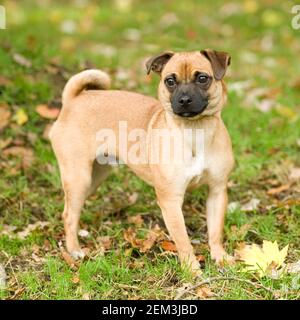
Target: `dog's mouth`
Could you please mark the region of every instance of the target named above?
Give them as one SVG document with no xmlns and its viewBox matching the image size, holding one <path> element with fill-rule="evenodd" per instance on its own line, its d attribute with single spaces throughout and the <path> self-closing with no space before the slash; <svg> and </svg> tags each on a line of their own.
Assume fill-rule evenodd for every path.
<svg viewBox="0 0 300 320">
<path fill-rule="evenodd" d="M 186 117 L 191 118 L 196 116 L 200 114 L 202 112 L 182 112 L 178 113 L 174 112 L 175 114 L 182 117 Z"/>
</svg>

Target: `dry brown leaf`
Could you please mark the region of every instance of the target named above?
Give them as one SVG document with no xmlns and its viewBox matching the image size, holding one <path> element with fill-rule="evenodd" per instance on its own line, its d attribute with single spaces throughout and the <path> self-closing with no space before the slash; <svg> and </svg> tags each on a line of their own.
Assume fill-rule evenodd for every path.
<svg viewBox="0 0 300 320">
<path fill-rule="evenodd" d="M 49 222 L 45 221 L 39 221 L 33 224 L 29 224 L 24 230 L 17 233 L 17 237 L 19 237 L 21 239 L 25 239 L 30 233 L 39 228 L 44 229 L 48 224 L 49 226 Z"/>
<path fill-rule="evenodd" d="M 131 205 L 132 205 L 136 203 L 138 198 L 138 193 L 134 192 L 136 193 L 131 194 L 128 198 L 130 206 Z"/>
<path fill-rule="evenodd" d="M 82 299 L 85 300 L 90 300 L 90 294 L 89 293 L 85 293 L 82 295 Z"/>
<path fill-rule="evenodd" d="M 300 180 L 300 169 L 299 167 L 295 167 L 293 168 L 292 168 L 290 172 L 289 179 L 291 181 L 295 181 Z"/>
<path fill-rule="evenodd" d="M 14 53 L 13 55 L 13 59 L 16 63 L 20 65 L 28 68 L 32 67 L 32 62 L 28 59 L 22 55 L 18 53 Z"/>
<path fill-rule="evenodd" d="M 107 250 L 111 249 L 112 243 L 111 238 L 108 236 L 100 236 L 102 237 L 97 237 L 97 241 L 101 247 L 102 247 L 106 250 Z"/>
<path fill-rule="evenodd" d="M 154 229 L 149 230 L 146 239 L 140 239 L 136 237 L 136 231 L 135 229 L 131 227 L 124 231 L 124 239 L 132 245 L 132 247 L 137 248 L 142 252 L 146 252 L 150 250 L 157 240 L 161 234 L 161 230 L 159 226 L 155 225 Z"/>
<path fill-rule="evenodd" d="M 84 238 L 90 237 L 88 236 L 90 235 L 89 231 L 88 231 L 84 229 L 80 229 L 78 232 L 78 236 Z"/>
<path fill-rule="evenodd" d="M 4 140 L 0 139 L 0 149 L 4 149 L 8 147 L 12 142 L 13 141 L 12 137 L 10 137 Z"/>
<path fill-rule="evenodd" d="M 205 262 L 205 256 L 201 255 L 196 255 L 196 259 L 200 262 Z"/>
<path fill-rule="evenodd" d="M 290 273 L 300 273 L 300 260 L 296 261 L 298 262 L 293 263 L 289 263 L 287 266 L 287 271 Z"/>
<path fill-rule="evenodd" d="M 161 230 L 159 226 L 158 225 L 154 225 L 156 226 L 151 230 L 149 232 L 146 239 L 143 242 L 142 240 L 142 245 L 140 251 L 142 252 L 146 252 L 150 250 L 155 243 L 161 232 Z"/>
<path fill-rule="evenodd" d="M 253 211 L 257 210 L 258 207 L 260 203 L 260 200 L 255 198 L 252 199 L 241 207 L 241 210 L 244 211 L 248 212 L 249 211 Z"/>
<path fill-rule="evenodd" d="M 136 259 L 135 260 L 129 263 L 128 266 L 131 269 L 136 269 L 143 268 L 145 264 L 143 261 Z"/>
<path fill-rule="evenodd" d="M 10 84 L 11 82 L 11 80 L 6 77 L 2 75 L 0 75 L 0 86 L 6 86 Z"/>
<path fill-rule="evenodd" d="M 9 121 L 11 117 L 11 113 L 7 104 L 3 103 L 1 103 L 0 106 L 0 130 L 4 129 L 9 123 Z"/>
<path fill-rule="evenodd" d="M 137 226 L 142 226 L 143 222 L 144 222 L 142 216 L 140 215 L 137 215 L 133 216 L 128 217 L 128 219 L 127 219 L 129 223 L 135 224 Z"/>
<path fill-rule="evenodd" d="M 204 299 L 214 296 L 214 294 L 208 286 L 203 286 L 198 288 L 197 288 L 196 292 L 197 296 L 201 299 Z"/>
<path fill-rule="evenodd" d="M 269 189 L 267 192 L 268 195 L 276 195 L 280 193 L 289 189 L 290 188 L 290 184 L 285 184 L 283 185 L 282 185 L 278 187 Z"/>
<path fill-rule="evenodd" d="M 41 104 L 36 107 L 36 112 L 42 117 L 48 119 L 56 119 L 58 117 L 60 110 L 61 109 L 55 108 L 51 108 L 47 105 L 45 104 Z"/>
<path fill-rule="evenodd" d="M 79 277 L 75 275 L 72 279 L 71 278 L 72 283 L 77 284 L 80 282 L 80 278 Z"/>
<path fill-rule="evenodd" d="M 3 150 L 2 154 L 5 156 L 12 156 L 21 158 L 22 162 L 22 167 L 26 169 L 27 168 L 31 166 L 34 160 L 34 154 L 32 150 L 31 149 L 19 146 L 14 146 Z"/>
<path fill-rule="evenodd" d="M 78 264 L 74 258 L 61 246 L 60 249 L 62 256 L 65 261 L 72 269 L 76 269 L 78 265 Z"/>
<path fill-rule="evenodd" d="M 14 231 L 18 228 L 16 226 L 10 225 L 5 225 L 7 224 L 3 225 L 2 226 L 1 230 L 2 229 L 0 232 L 0 235 L 6 235 L 10 237 L 14 235 Z"/>
<path fill-rule="evenodd" d="M 177 250 L 176 245 L 171 241 L 165 240 L 161 242 L 160 247 L 165 251 L 177 252 Z"/>
</svg>

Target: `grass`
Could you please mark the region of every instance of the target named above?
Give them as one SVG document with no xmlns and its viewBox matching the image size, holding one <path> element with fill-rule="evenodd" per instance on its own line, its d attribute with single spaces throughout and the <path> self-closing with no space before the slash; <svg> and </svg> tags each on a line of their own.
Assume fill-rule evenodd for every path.
<svg viewBox="0 0 300 320">
<path fill-rule="evenodd" d="M 164 252 L 158 243 L 144 255 L 124 241 L 123 231 L 132 225 L 126 217 L 140 214 L 144 221 L 140 231 L 142 236 L 156 223 L 166 232 L 152 189 L 124 168 L 116 169 L 92 199 L 88 200 L 82 215 L 81 228 L 90 231 L 89 237 L 82 240 L 83 245 L 91 250 L 90 258 L 73 269 L 62 259 L 58 243 L 64 239 L 61 218 L 63 198 L 57 165 L 48 140 L 42 137 L 46 126 L 51 122 L 40 117 L 34 110 L 38 104 L 47 103 L 54 106 L 59 103 L 62 87 L 69 76 L 86 67 L 92 66 L 107 70 L 112 75 L 114 88 L 128 89 L 155 96 L 157 91 L 158 78 L 154 76 L 150 80 L 145 76 L 144 59 L 163 50 L 198 50 L 209 47 L 227 51 L 232 55 L 232 65 L 226 80 L 229 85 L 228 104 L 222 115 L 232 138 L 237 166 L 231 176 L 230 201 L 243 204 L 256 197 L 262 201 L 256 210 L 247 213 L 238 208 L 227 214 L 225 229 L 225 245 L 232 254 L 239 242 L 260 243 L 264 240 L 277 240 L 281 248 L 290 243 L 288 262 L 300 260 L 299 236 L 300 228 L 299 184 L 294 184 L 287 190 L 274 196 L 267 195 L 267 191 L 275 186 L 288 183 L 289 168 L 300 166 L 299 148 L 300 128 L 300 90 L 294 83 L 299 81 L 299 31 L 291 29 L 291 2 L 273 1 L 271 6 L 269 1 L 248 0 L 243 2 L 201 1 L 136 1 L 129 10 L 119 8 L 113 1 L 88 1 L 84 9 L 74 1 L 56 2 L 46 5 L 36 1 L 4 1 L 7 13 L 7 30 L 0 30 L 0 56 L 1 76 L 11 80 L 9 84 L 0 86 L 0 102 L 8 104 L 12 113 L 23 107 L 30 120 L 20 127 L 13 120 L 1 133 L 0 141 L 11 139 L 10 145 L 20 145 L 34 150 L 34 164 L 23 169 L 19 159 L 0 154 L 0 260 L 5 266 L 9 277 L 7 289 L 0 291 L 0 298 L 8 299 L 173 299 L 179 287 L 195 281 L 190 274 L 179 267 L 176 256 Z M 184 208 L 190 238 L 198 241 L 195 247 L 197 253 L 205 256 L 204 277 L 227 275 L 253 280 L 253 275 L 244 271 L 240 264 L 219 269 L 210 261 L 206 240 L 204 209 L 206 191 L 204 187 L 187 196 Z M 275 297 L 265 290 L 234 281 L 219 281 L 211 284 L 212 299 L 299 299 L 299 275 L 289 274 L 278 280 L 263 278 L 258 281 L 276 292 Z M 267 98 L 276 105 L 269 112 L 262 112 L 246 101 L 254 94 L 255 88 L 268 88 Z M 48 221 L 49 225 L 43 230 L 34 231 L 24 240 L 17 238 L 13 232 L 8 235 L 3 232 L 8 225 L 17 227 L 15 233 L 38 221 Z M 109 236 L 113 245 L 104 255 L 98 254 L 98 237 Z M 18 52 L 30 61 L 31 67 L 20 65 L 13 57 Z M 252 80 L 251 86 L 235 90 L 233 85 Z M 129 197 L 137 192 L 139 199 L 132 205 L 128 205 Z"/>
</svg>

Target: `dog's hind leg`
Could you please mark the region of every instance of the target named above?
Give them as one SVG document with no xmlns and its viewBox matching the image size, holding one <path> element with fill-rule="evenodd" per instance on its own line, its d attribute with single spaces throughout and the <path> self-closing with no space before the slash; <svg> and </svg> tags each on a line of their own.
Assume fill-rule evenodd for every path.
<svg viewBox="0 0 300 320">
<path fill-rule="evenodd" d="M 86 163 L 83 164 L 82 161 L 75 161 L 69 162 L 64 162 L 60 167 L 62 183 L 65 195 L 65 202 L 63 214 L 64 225 L 66 236 L 66 246 L 69 253 L 76 259 L 84 257 L 84 252 L 81 250 L 78 239 L 78 228 L 81 210 L 87 197 L 90 193 L 92 184 L 92 164 Z"/>
</svg>

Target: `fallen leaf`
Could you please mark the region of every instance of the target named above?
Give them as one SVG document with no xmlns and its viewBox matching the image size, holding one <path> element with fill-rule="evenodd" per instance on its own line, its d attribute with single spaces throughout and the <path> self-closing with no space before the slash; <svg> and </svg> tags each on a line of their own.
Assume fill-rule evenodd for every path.
<svg viewBox="0 0 300 320">
<path fill-rule="evenodd" d="M 19 108 L 13 117 L 13 120 L 17 122 L 16 123 L 20 126 L 21 126 L 27 122 L 28 120 L 28 116 L 24 109 L 23 108 Z"/>
<path fill-rule="evenodd" d="M 127 12 L 131 10 L 133 4 L 133 0 L 114 0 L 115 7 L 119 10 L 125 12 Z"/>
<path fill-rule="evenodd" d="M 9 123 L 10 117 L 11 117 L 11 113 L 7 104 L 3 103 L 1 103 L 0 106 L 0 130 L 4 129 Z"/>
<path fill-rule="evenodd" d="M 205 256 L 201 255 L 196 255 L 196 259 L 200 262 L 205 262 Z"/>
<path fill-rule="evenodd" d="M 9 138 L 2 140 L 1 138 L 0 141 L 0 149 L 4 149 L 8 147 L 12 142 L 13 141 L 12 137 L 7 137 Z"/>
<path fill-rule="evenodd" d="M 138 192 L 137 194 L 136 192 L 132 194 L 128 197 L 129 203 L 130 204 L 132 205 L 136 203 L 138 198 Z"/>
<path fill-rule="evenodd" d="M 77 276 L 75 276 L 71 279 L 72 283 L 77 284 L 80 282 L 80 278 Z"/>
<path fill-rule="evenodd" d="M 28 68 L 32 67 L 32 62 L 28 59 L 22 55 L 18 53 L 14 53 L 13 55 L 13 59 L 16 63 L 20 65 Z"/>
<path fill-rule="evenodd" d="M 257 2 L 253 0 L 245 0 L 247 1 L 243 2 L 243 8 L 246 13 L 251 13 L 251 14 L 255 13 L 258 9 L 259 7 Z"/>
<path fill-rule="evenodd" d="M 85 293 L 82 295 L 82 299 L 85 300 L 90 300 L 90 294 L 89 293 Z"/>
<path fill-rule="evenodd" d="M 135 225 L 140 227 L 141 225 L 142 227 L 143 221 L 144 223 L 142 216 L 140 215 L 137 215 L 133 216 L 129 216 L 127 220 L 128 220 L 129 223 L 135 224 Z"/>
<path fill-rule="evenodd" d="M 0 75 L 0 86 L 6 86 L 10 84 L 11 84 L 11 80 L 2 75 Z"/>
<path fill-rule="evenodd" d="M 143 261 L 136 259 L 133 260 L 135 261 L 130 262 L 128 265 L 129 268 L 132 269 L 137 269 L 142 268 L 146 265 L 145 264 Z"/>
<path fill-rule="evenodd" d="M 68 34 L 73 34 L 75 33 L 77 29 L 77 25 L 76 25 L 75 21 L 71 20 L 66 20 L 62 21 L 60 28 L 61 32 Z"/>
<path fill-rule="evenodd" d="M 49 225 L 49 222 L 45 221 L 39 221 L 33 224 L 29 224 L 24 230 L 17 233 L 17 237 L 19 237 L 21 239 L 25 239 L 30 233 L 39 228 L 42 229 Z"/>
<path fill-rule="evenodd" d="M 139 29 L 131 28 L 127 28 L 129 29 L 125 29 L 123 33 L 124 38 L 128 41 L 136 42 L 140 40 L 141 36 L 141 31 Z"/>
<path fill-rule="evenodd" d="M 177 252 L 177 250 L 176 245 L 171 241 L 165 240 L 160 243 L 160 247 L 165 251 Z"/>
<path fill-rule="evenodd" d="M 263 242 L 263 246 L 261 247 L 255 244 L 249 245 L 245 245 L 235 251 L 237 258 L 243 261 L 246 265 L 245 271 L 256 272 L 260 277 L 267 276 L 271 276 L 275 273 L 279 271 L 282 266 L 287 255 L 288 249 L 288 245 L 281 250 L 280 251 L 276 241 L 272 243 L 272 242 L 264 240 Z"/>
<path fill-rule="evenodd" d="M 34 154 L 32 150 L 31 149 L 19 146 L 14 146 L 3 150 L 2 154 L 5 156 L 9 156 L 20 157 L 22 160 L 22 167 L 25 169 L 31 166 L 34 160 Z"/>
<path fill-rule="evenodd" d="M 298 113 L 292 109 L 288 107 L 280 105 L 279 104 L 276 108 L 277 113 L 282 116 L 286 118 L 291 121 L 295 121 L 298 117 Z"/>
<path fill-rule="evenodd" d="M 12 225 L 8 225 L 4 224 L 6 225 L 2 225 L 1 229 L 3 230 L 0 231 L 0 235 L 6 235 L 10 237 L 14 235 L 14 231 L 18 228 L 17 227 Z"/>
<path fill-rule="evenodd" d="M 159 226 L 155 225 L 154 229 L 149 230 L 147 234 L 146 239 L 141 239 L 137 238 L 136 230 L 135 229 L 131 227 L 124 231 L 124 239 L 132 245 L 132 247 L 137 248 L 142 252 L 146 252 L 150 250 L 157 240 L 161 234 L 161 230 Z"/>
<path fill-rule="evenodd" d="M 154 244 L 161 232 L 161 230 L 159 226 L 158 225 L 154 225 L 156 226 L 148 232 L 147 238 L 143 241 L 142 240 L 142 245 L 140 249 L 141 252 L 146 252 L 150 250 Z"/>
<path fill-rule="evenodd" d="M 83 238 L 84 238 L 88 237 L 90 233 L 86 230 L 82 229 L 81 228 L 78 232 L 78 235 Z"/>
<path fill-rule="evenodd" d="M 202 286 L 198 288 L 197 287 L 196 294 L 200 299 L 204 299 L 214 296 L 214 294 L 208 286 Z"/>
<path fill-rule="evenodd" d="M 253 211 L 257 210 L 259 203 L 260 205 L 260 200 L 255 198 L 252 199 L 241 207 L 241 210 L 244 211 Z"/>
<path fill-rule="evenodd" d="M 103 247 L 104 249 L 104 251 L 111 249 L 112 243 L 111 238 L 108 236 L 100 236 L 102 237 L 97 237 L 96 241 L 100 244 L 99 245 Z"/>
<path fill-rule="evenodd" d="M 284 184 L 286 185 L 282 185 L 278 187 L 269 189 L 267 192 L 268 195 L 276 195 L 280 193 L 289 189 L 290 188 L 290 184 Z"/>
<path fill-rule="evenodd" d="M 42 105 L 38 105 L 35 110 L 41 117 L 48 119 L 56 119 L 58 117 L 60 110 L 59 108 L 50 108 L 48 105 L 44 104 L 40 104 Z"/>
<path fill-rule="evenodd" d="M 287 266 L 287 272 L 292 273 L 300 273 L 300 260 L 296 261 L 298 262 L 293 263 L 289 263 Z"/>
<path fill-rule="evenodd" d="M 76 262 L 76 260 L 61 246 L 60 245 L 60 250 L 63 258 L 68 265 L 73 269 L 76 269 L 78 266 L 78 262 Z"/>
<path fill-rule="evenodd" d="M 291 181 L 295 181 L 300 180 L 300 168 L 298 167 L 294 167 L 296 168 L 292 168 L 290 172 L 289 179 Z"/>
</svg>

